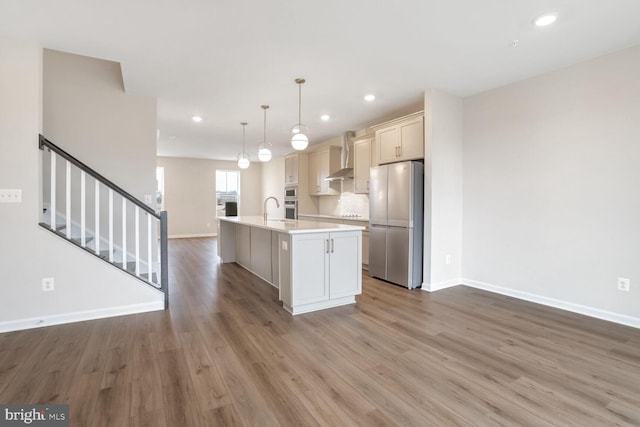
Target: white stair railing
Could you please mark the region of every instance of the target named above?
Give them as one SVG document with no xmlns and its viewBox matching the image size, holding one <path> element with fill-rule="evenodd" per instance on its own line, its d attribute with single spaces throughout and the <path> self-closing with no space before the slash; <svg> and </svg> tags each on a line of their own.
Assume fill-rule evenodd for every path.
<svg viewBox="0 0 640 427">
<path fill-rule="evenodd" d="M 157 213 L 151 208 L 45 138 L 40 134 L 40 148 L 43 154 L 43 197 L 42 204 L 48 210 L 43 216 L 41 225 L 83 249 L 160 290 L 165 293 L 165 306 L 168 306 L 167 241 L 167 217 L 166 212 Z M 120 201 L 120 215 L 116 215 L 114 211 L 117 201 Z M 65 162 L 63 171 L 56 166 L 61 160 Z M 58 211 L 57 206 L 64 206 L 64 211 Z M 104 217 L 107 223 L 101 224 Z"/>
</svg>

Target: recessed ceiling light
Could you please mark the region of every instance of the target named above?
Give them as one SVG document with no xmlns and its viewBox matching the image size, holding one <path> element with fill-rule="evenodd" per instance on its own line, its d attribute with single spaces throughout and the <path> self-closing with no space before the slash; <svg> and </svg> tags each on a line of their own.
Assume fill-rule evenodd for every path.
<svg viewBox="0 0 640 427">
<path fill-rule="evenodd" d="M 325 114 L 320 117 L 322 121 L 329 121 L 331 117 L 329 115 Z"/>
<path fill-rule="evenodd" d="M 203 118 L 200 116 L 193 116 L 192 119 L 194 122 L 198 123 L 202 122 Z"/>
<path fill-rule="evenodd" d="M 371 101 L 375 100 L 375 95 L 371 94 L 368 94 L 364 96 L 364 100 L 371 102 Z"/>
<path fill-rule="evenodd" d="M 547 26 L 555 22 L 557 18 L 558 17 L 554 14 L 546 14 L 539 17 L 534 20 L 534 24 L 539 27 Z"/>
</svg>

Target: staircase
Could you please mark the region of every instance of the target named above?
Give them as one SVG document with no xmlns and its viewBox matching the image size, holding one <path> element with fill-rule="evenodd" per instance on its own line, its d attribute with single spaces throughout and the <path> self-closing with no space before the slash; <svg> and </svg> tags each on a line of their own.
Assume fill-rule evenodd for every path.
<svg viewBox="0 0 640 427">
<path fill-rule="evenodd" d="M 144 283 L 164 292 L 165 308 L 168 308 L 168 274 L 167 215 L 165 211 L 157 213 L 151 208 L 62 149 L 40 134 L 39 147 L 42 152 L 42 212 L 39 225 L 103 261 L 129 274 Z"/>
</svg>

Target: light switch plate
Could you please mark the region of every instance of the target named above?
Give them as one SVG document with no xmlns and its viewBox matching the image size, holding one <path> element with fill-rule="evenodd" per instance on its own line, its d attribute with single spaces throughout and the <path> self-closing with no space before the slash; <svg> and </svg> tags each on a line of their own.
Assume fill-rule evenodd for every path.
<svg viewBox="0 0 640 427">
<path fill-rule="evenodd" d="M 282 250 L 287 251 L 288 249 L 288 242 L 283 240 L 282 243 Z"/>
<path fill-rule="evenodd" d="M 150 195 L 144 195 L 144 199 L 146 204 L 151 204 L 152 202 L 152 196 Z"/>
<path fill-rule="evenodd" d="M 22 193 L 20 189 L 0 189 L 0 203 L 22 203 Z"/>
</svg>

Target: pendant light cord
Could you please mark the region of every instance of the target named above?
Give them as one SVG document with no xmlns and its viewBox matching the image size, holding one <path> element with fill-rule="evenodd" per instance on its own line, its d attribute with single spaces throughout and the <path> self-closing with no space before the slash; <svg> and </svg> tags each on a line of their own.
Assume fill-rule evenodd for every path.
<svg viewBox="0 0 640 427">
<path fill-rule="evenodd" d="M 301 87 L 302 83 L 298 83 L 299 85 L 299 119 L 298 124 L 301 124 Z"/>
<path fill-rule="evenodd" d="M 264 120 L 263 137 L 263 142 L 264 148 L 267 148 L 266 141 L 266 120 L 267 108 L 264 108 Z"/>
<path fill-rule="evenodd" d="M 245 150 L 245 137 L 246 123 L 243 123 L 243 140 L 242 153 L 244 156 Z"/>
</svg>

